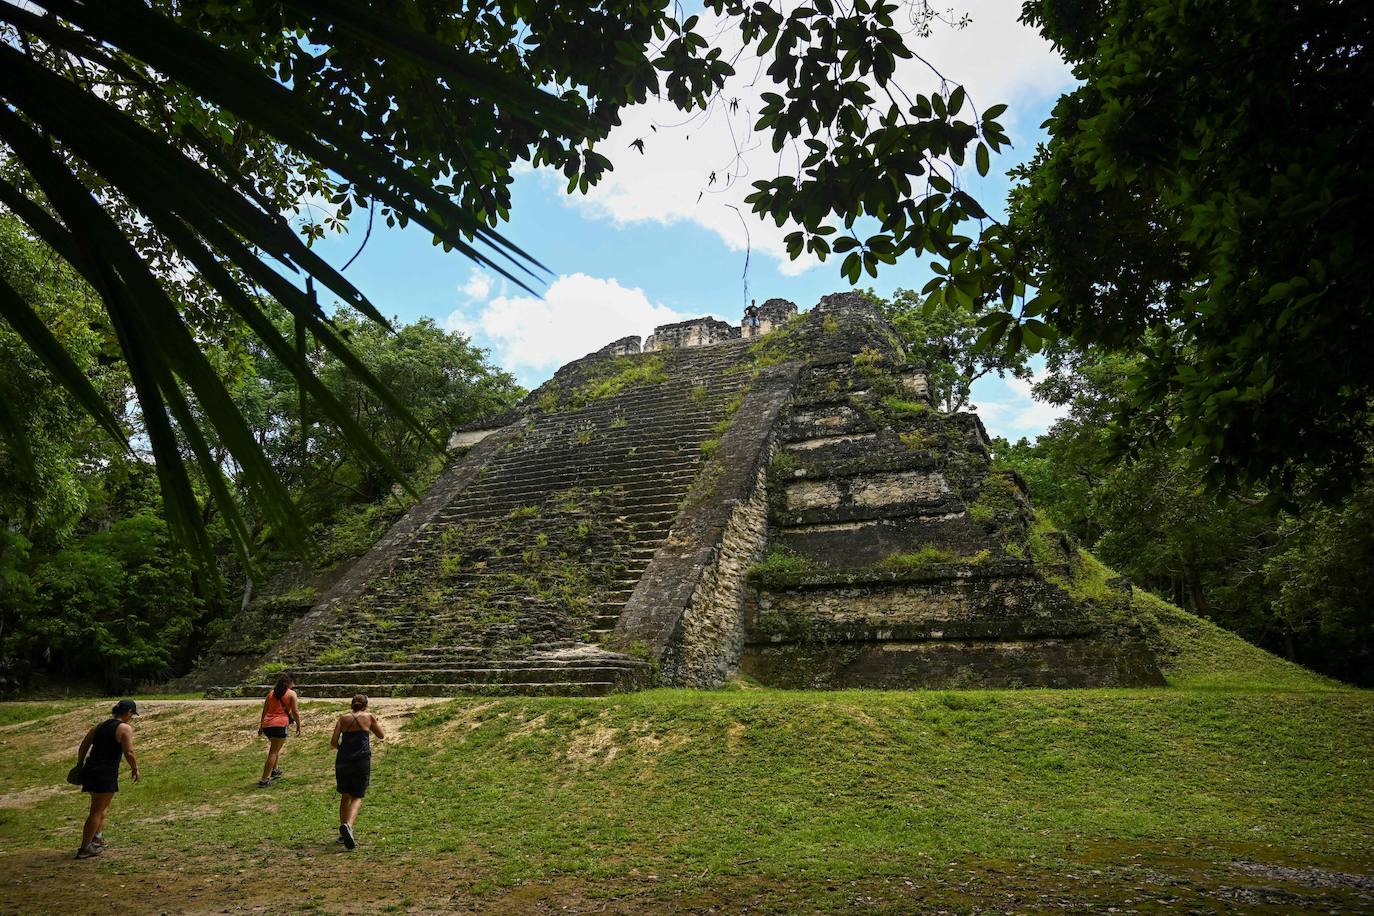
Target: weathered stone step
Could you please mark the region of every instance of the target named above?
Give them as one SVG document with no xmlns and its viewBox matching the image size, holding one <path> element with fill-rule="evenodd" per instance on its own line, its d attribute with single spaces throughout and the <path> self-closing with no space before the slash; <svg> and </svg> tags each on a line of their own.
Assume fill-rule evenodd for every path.
<svg viewBox="0 0 1374 916">
<path fill-rule="evenodd" d="M 613 396 L 594 401 L 582 407 L 553 414 L 545 413 L 538 414 L 539 419 L 562 420 L 624 410 L 642 410 L 656 405 L 691 404 L 726 402 L 747 383 L 747 379 L 724 374 L 721 370 L 729 366 L 723 363 L 713 366 L 704 366 L 705 371 L 692 378 L 671 382 L 634 388 Z M 707 388 L 705 396 L 699 400 L 692 400 L 691 391 L 700 384 Z"/>
<path fill-rule="evenodd" d="M 650 521 L 647 517 L 664 512 L 674 513 L 679 509 L 686 490 L 666 498 L 658 497 L 658 502 L 635 502 L 617 507 L 613 517 L 623 517 L 631 521 Z M 467 509 L 460 518 L 467 520 L 497 520 L 509 514 L 509 504 L 491 504 L 473 503 L 471 504 L 455 504 L 456 510 L 460 505 Z M 452 516 L 453 520 L 458 520 L 461 516 Z"/>
<path fill-rule="evenodd" d="M 613 477 L 612 486 L 626 486 L 644 480 L 675 476 L 690 472 L 701 463 L 699 443 L 694 441 L 689 448 L 675 449 L 659 456 L 627 456 L 603 453 L 591 456 L 585 461 L 559 460 L 553 457 L 523 468 L 495 468 L 482 479 L 473 483 L 471 489 L 484 489 L 496 485 L 519 483 L 529 486 L 539 483 L 553 483 L 569 479 L 589 479 L 595 477 Z"/>
<path fill-rule="evenodd" d="M 560 671 L 597 669 L 636 670 L 644 666 L 643 661 L 623 655 L 598 651 L 591 654 L 548 657 L 513 656 L 505 658 L 492 656 L 489 652 L 476 656 L 431 646 L 422 657 L 413 657 L 405 661 L 364 661 L 333 665 L 312 664 L 309 669 L 312 673 L 328 675 L 330 680 L 342 679 L 346 675 L 353 676 L 382 666 L 390 670 L 466 670 L 487 672 L 500 671 L 524 672 L 533 671 Z"/>
<path fill-rule="evenodd" d="M 578 455 L 575 462 L 565 453 L 560 455 L 553 446 L 537 454 L 520 456 L 502 464 L 489 465 L 483 480 L 507 479 L 513 476 L 544 477 L 562 473 L 570 469 L 592 469 L 608 463 L 619 469 L 670 471 L 685 467 L 700 459 L 699 443 L 707 436 L 676 443 L 641 445 L 631 453 L 629 448 L 599 449 L 594 452 Z"/>
<path fill-rule="evenodd" d="M 561 668 L 524 668 L 410 667 L 403 668 L 379 664 L 345 672 L 327 671 L 307 666 L 296 669 L 297 683 L 307 685 L 313 683 L 334 683 L 341 680 L 387 683 L 400 683 L 419 677 L 429 681 L 493 684 L 535 684 L 581 682 L 612 682 L 635 674 L 644 666 L 569 666 Z"/>
<path fill-rule="evenodd" d="M 535 479 L 515 478 L 509 480 L 501 478 L 473 486 L 463 493 L 463 501 L 473 502 L 483 498 L 506 500 L 525 496 L 547 498 L 557 491 L 586 481 L 586 477 L 573 474 L 566 474 Z M 607 483 L 602 485 L 603 489 L 615 488 L 628 494 L 655 486 L 679 486 L 692 480 L 699 472 L 699 461 L 678 470 L 648 474 L 633 474 L 621 475 L 604 472 Z"/>
<path fill-rule="evenodd" d="M 536 419 L 516 448 L 536 446 L 552 439 L 559 439 L 589 429 L 609 437 L 624 438 L 648 433 L 660 438 L 665 434 L 695 426 L 710 426 L 727 413 L 724 404 L 718 402 L 687 409 L 665 402 L 656 408 L 609 410 L 593 414 L 561 415 L 557 421 L 542 418 Z"/>
<path fill-rule="evenodd" d="M 600 490 L 596 497 L 613 503 L 616 498 L 656 486 L 682 487 L 687 485 L 699 474 L 701 461 L 695 460 L 679 467 L 650 475 L 636 475 L 630 480 L 609 469 L 598 470 L 596 475 L 563 473 L 538 478 L 528 477 L 496 477 L 468 489 L 449 504 L 471 503 L 489 500 L 509 501 L 523 499 L 527 502 L 543 503 L 570 489 Z M 550 513 L 574 512 L 578 509 L 560 509 L 556 503 L 543 508 Z"/>
<path fill-rule="evenodd" d="M 611 396 L 593 401 L 579 408 L 545 416 L 563 416 L 606 408 L 614 404 L 641 405 L 675 397 L 684 401 L 690 400 L 692 389 L 703 384 L 707 385 L 706 399 L 739 389 L 749 382 L 747 376 L 732 374 L 725 371 L 740 363 L 736 358 L 716 358 L 689 365 L 679 364 L 671 370 L 675 378 L 658 384 L 633 387 Z"/>
</svg>

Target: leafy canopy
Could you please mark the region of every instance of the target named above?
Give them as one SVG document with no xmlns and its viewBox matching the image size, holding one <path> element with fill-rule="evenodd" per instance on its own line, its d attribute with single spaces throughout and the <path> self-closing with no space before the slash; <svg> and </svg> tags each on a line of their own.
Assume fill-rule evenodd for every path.
<svg viewBox="0 0 1374 916">
<path fill-rule="evenodd" d="M 1039 293 L 1022 313 L 1047 320 L 1078 345 L 1142 354 L 1116 419 L 1131 430 L 1117 447 L 1165 434 L 1194 453 L 1209 485 L 1257 483 L 1284 500 L 1306 489 L 1338 497 L 1358 480 L 1374 439 L 1374 361 L 1368 359 L 1374 337 L 1374 239 L 1364 209 L 1374 190 L 1369 168 L 1374 139 L 1363 127 L 1374 85 L 1369 7 L 1354 3 L 1291 4 L 1260 0 L 1177 4 L 1166 0 L 1041 0 L 1025 4 L 1025 15 L 1073 65 L 1080 87 L 1060 99 L 1048 124 L 1050 140 L 1023 170 L 1012 199 L 1010 253 L 1001 268 L 1020 270 Z"/>
<path fill-rule="evenodd" d="M 1002 105 L 977 112 L 963 90 L 906 98 L 882 82 L 896 60 L 912 52 L 893 43 L 891 8 L 878 3 L 856 49 L 826 19 L 831 3 L 808 4 L 785 15 L 766 6 L 720 5 L 739 12 L 744 28 L 772 26 L 785 46 L 769 72 L 790 88 L 769 98 L 757 127 L 771 131 L 775 150 L 799 140 L 805 146 L 802 173 L 757 181 L 751 202 L 758 213 L 803 226 L 790 237 L 791 254 L 843 252 L 842 273 L 852 280 L 908 253 L 935 255 L 934 277 L 923 290 L 933 307 L 960 306 L 980 316 L 980 347 L 1036 351 L 1062 335 L 1078 347 L 1142 353 L 1129 397 L 1113 417 L 1130 431 L 1114 448 L 1119 455 L 1137 440 L 1169 435 L 1194 452 L 1210 486 L 1263 484 L 1279 502 L 1305 486 L 1334 496 L 1351 488 L 1374 441 L 1374 307 L 1374 240 L 1364 208 L 1373 195 L 1374 136 L 1365 128 L 1374 82 L 1368 3 L 1285 3 L 1274 0 L 1028 0 L 1022 14 L 1070 63 L 1079 87 L 1060 98 L 1048 123 L 1049 139 L 1017 178 L 1007 223 L 987 218 L 948 169 L 971 155 L 980 174 L 1007 138 L 995 120 Z M 868 66 L 873 79 L 857 86 L 848 77 Z M 831 129 L 828 137 L 804 136 L 819 125 Z M 812 75 L 824 72 L 834 84 L 820 87 Z M 867 124 L 875 98 L 885 107 Z"/>
</svg>

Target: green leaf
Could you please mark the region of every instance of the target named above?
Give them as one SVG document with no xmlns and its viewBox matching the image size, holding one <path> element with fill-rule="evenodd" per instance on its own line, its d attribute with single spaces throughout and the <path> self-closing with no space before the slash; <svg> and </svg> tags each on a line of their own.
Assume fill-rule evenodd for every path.
<svg viewBox="0 0 1374 916">
<path fill-rule="evenodd" d="M 950 96 L 948 104 L 948 114 L 952 117 L 958 114 L 964 103 L 966 96 L 964 87 L 962 85 L 955 88 Z"/>
<path fill-rule="evenodd" d="M 530 266 L 547 269 L 404 168 L 319 112 L 285 86 L 267 77 L 263 71 L 133 0 L 108 0 L 99 4 L 82 4 L 67 0 L 49 0 L 47 7 L 143 60 L 246 121 L 259 126 L 422 225 L 450 245 L 529 291 L 529 287 L 499 264 L 464 243 L 459 231 L 467 231 L 497 249 L 514 267 L 532 276 Z M 319 278 L 365 314 L 372 307 L 361 295 L 337 289 L 328 275 Z M 537 124 L 542 112 L 525 112 Z"/>
<path fill-rule="evenodd" d="M 996 346 L 1006 332 L 1010 321 L 998 321 L 989 325 L 976 339 L 974 345 L 975 351 L 984 352 L 991 350 Z"/>
</svg>

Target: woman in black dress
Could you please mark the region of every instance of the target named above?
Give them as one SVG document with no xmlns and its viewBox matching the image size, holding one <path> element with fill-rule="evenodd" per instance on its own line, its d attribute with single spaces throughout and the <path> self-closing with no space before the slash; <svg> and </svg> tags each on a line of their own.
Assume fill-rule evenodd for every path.
<svg viewBox="0 0 1374 916">
<path fill-rule="evenodd" d="M 351 700 L 351 712 L 338 717 L 331 740 L 331 747 L 337 750 L 335 767 L 337 791 L 340 795 L 339 816 L 340 820 L 339 839 L 350 851 L 356 846 L 353 826 L 370 781 L 371 755 L 370 735 L 375 735 L 378 740 L 384 740 L 384 731 L 379 720 L 367 711 L 368 697 L 359 693 Z"/>
<path fill-rule="evenodd" d="M 78 765 L 81 769 L 82 791 L 90 794 L 90 809 L 84 824 L 82 842 L 76 854 L 77 859 L 92 857 L 99 854 L 105 846 L 102 834 L 106 813 L 114 795 L 119 791 L 118 779 L 121 756 L 129 762 L 131 779 L 136 783 L 140 777 L 133 749 L 133 732 L 130 723 L 131 718 L 139 714 L 133 700 L 120 700 L 112 709 L 111 718 L 91 728 L 81 742 L 77 757 Z"/>
</svg>

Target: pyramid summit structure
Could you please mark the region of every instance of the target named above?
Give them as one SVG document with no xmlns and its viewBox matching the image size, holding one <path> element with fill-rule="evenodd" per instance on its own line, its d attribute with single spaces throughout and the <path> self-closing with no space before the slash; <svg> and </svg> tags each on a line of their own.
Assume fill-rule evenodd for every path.
<svg viewBox="0 0 1374 916">
<path fill-rule="evenodd" d="M 220 694 L 258 693 L 276 670 L 290 667 L 305 695 L 595 694 L 659 684 L 711 688 L 738 675 L 779 687 L 1126 686 L 1164 683 L 1131 609 L 1130 590 L 1086 565 L 1071 542 L 1035 516 L 1019 475 L 992 467 L 985 430 L 973 413 L 943 413 L 931 405 L 924 368 L 910 363 L 896 334 L 864 295 L 829 295 L 803 315 L 787 300 L 770 299 L 735 326 L 709 317 L 660 327 L 645 341 L 626 337 L 565 366 L 511 411 L 454 432 L 451 459 L 435 484 L 374 546 L 315 596 L 241 682 L 217 684 Z"/>
</svg>

